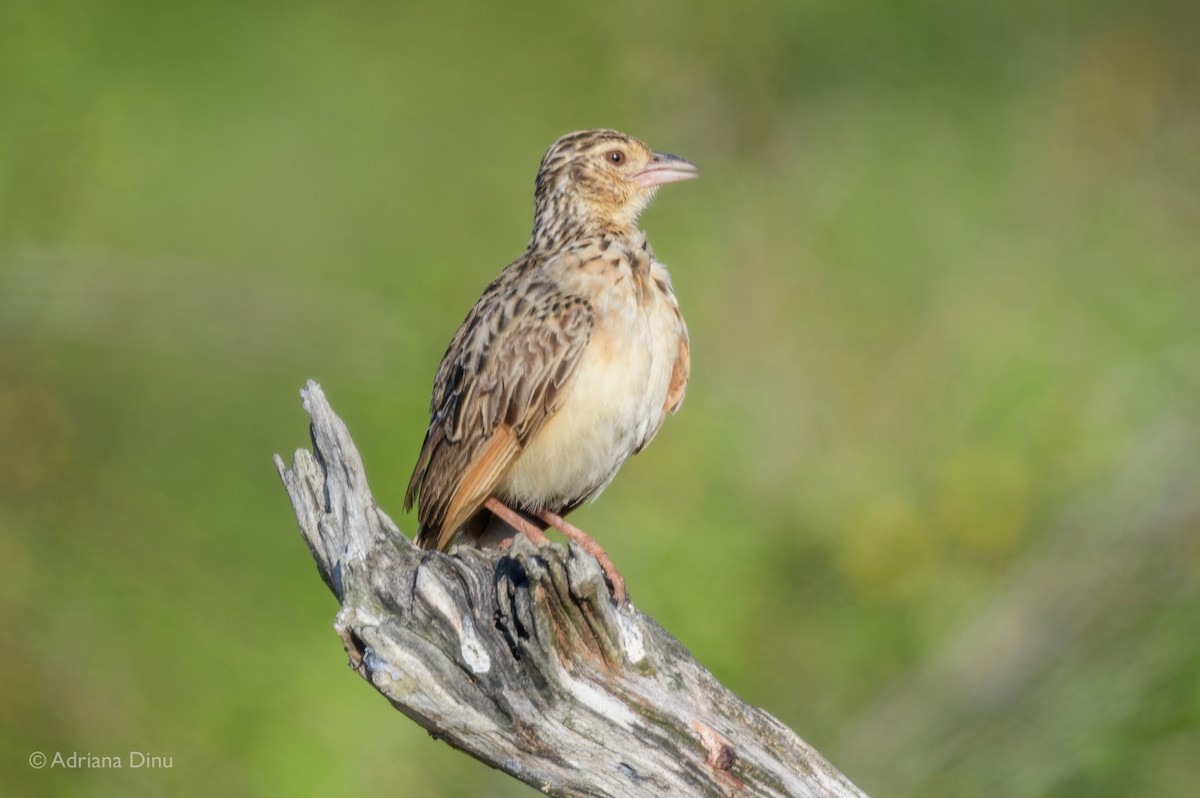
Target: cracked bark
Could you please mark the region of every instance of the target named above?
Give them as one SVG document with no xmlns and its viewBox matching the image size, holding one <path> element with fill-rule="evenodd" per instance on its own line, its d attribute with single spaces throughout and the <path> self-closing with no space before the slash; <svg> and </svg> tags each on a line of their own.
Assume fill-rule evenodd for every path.
<svg viewBox="0 0 1200 798">
<path fill-rule="evenodd" d="M 341 605 L 334 624 L 355 671 L 407 716 L 452 746 L 552 796 L 864 796 L 860 790 L 787 727 L 761 709 L 750 706 L 719 683 L 678 641 L 633 606 L 615 608 L 597 562 L 573 544 L 535 547 L 522 537 L 505 553 L 462 547 L 450 555 L 417 549 L 377 505 L 369 490 L 360 456 L 343 422 L 333 413 L 319 385 L 310 381 L 301 394 L 311 420 L 312 451 L 298 450 L 290 470 L 277 454 L 275 461 L 320 574 Z"/>
</svg>

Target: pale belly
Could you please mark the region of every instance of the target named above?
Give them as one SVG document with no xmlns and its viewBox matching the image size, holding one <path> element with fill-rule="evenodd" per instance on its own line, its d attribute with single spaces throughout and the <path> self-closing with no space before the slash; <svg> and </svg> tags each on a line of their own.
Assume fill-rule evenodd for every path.
<svg viewBox="0 0 1200 798">
<path fill-rule="evenodd" d="M 533 437 L 499 483 L 497 493 L 504 500 L 532 509 L 549 508 L 556 511 L 596 496 L 611 481 L 627 458 L 644 445 L 661 424 L 672 370 L 679 351 L 680 332 L 662 314 L 630 309 L 619 329 L 598 327 L 580 362 L 562 406 Z"/>
</svg>

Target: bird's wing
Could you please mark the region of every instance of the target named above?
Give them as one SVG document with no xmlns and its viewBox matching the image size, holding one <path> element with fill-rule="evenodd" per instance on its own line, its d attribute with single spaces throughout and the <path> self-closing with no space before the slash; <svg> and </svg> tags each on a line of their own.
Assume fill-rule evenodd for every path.
<svg viewBox="0 0 1200 798">
<path fill-rule="evenodd" d="M 667 394 L 663 409 L 664 415 L 669 412 L 674 414 L 682 403 L 685 395 L 690 373 L 690 348 L 688 335 L 685 327 L 679 340 L 679 350 L 673 366 Z"/>
<path fill-rule="evenodd" d="M 656 424 L 639 443 L 633 454 L 637 454 L 645 449 L 657 434 L 668 413 L 674 414 L 682 404 L 686 391 L 690 374 L 690 346 L 687 328 L 673 293 L 670 288 L 670 281 L 664 270 L 655 275 L 658 290 L 669 299 L 669 307 L 672 312 L 670 323 L 678 337 L 678 348 L 672 367 L 665 400 Z"/>
<path fill-rule="evenodd" d="M 407 510 L 419 496 L 419 545 L 446 548 L 459 528 L 478 511 L 523 446 L 558 408 L 576 366 L 590 339 L 595 323 L 592 305 L 581 296 L 565 293 L 550 281 L 503 281 L 503 275 L 482 296 L 454 337 L 438 371 L 431 408 L 431 422 L 404 500 Z"/>
</svg>

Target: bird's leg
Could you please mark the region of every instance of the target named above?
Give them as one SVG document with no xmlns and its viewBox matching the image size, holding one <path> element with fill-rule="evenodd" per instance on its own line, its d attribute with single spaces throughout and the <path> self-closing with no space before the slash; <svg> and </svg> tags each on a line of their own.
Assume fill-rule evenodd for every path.
<svg viewBox="0 0 1200 798">
<path fill-rule="evenodd" d="M 568 522 L 560 516 L 548 510 L 535 511 L 536 516 L 551 526 L 560 531 L 563 535 L 579 544 L 585 551 L 596 559 L 601 567 L 612 588 L 614 600 L 618 606 L 624 606 L 626 598 L 625 582 L 602 547 L 589 535 Z"/>
<path fill-rule="evenodd" d="M 538 546 L 546 544 L 549 540 L 541 529 L 514 510 L 493 496 L 489 496 L 484 502 L 483 507 L 495 514 L 515 530 L 526 535 L 532 543 Z M 506 544 L 501 548 L 507 548 Z"/>
</svg>

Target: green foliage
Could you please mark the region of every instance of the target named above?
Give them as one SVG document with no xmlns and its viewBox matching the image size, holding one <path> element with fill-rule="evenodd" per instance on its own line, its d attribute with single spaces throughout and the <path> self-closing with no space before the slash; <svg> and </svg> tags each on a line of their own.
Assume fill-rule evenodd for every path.
<svg viewBox="0 0 1200 798">
<path fill-rule="evenodd" d="M 378 500 L 409 531 L 399 505 L 425 424 L 429 385 L 445 343 L 480 290 L 526 243 L 537 159 L 561 132 L 613 125 L 700 163 L 704 179 L 664 191 L 643 221 L 671 269 L 693 334 L 694 376 L 683 410 L 577 521 L 605 543 L 634 597 L 735 690 L 778 715 L 870 792 L 899 795 L 1191 795 L 1199 759 L 1198 720 L 1200 405 L 1200 88 L 1194 8 L 1165 0 L 1126 8 L 1106 3 L 463 4 L 5 3 L 0 8 L 0 627 L 4 648 L 0 775 L 16 794 L 321 795 L 371 791 L 443 796 L 534 794 L 426 737 L 348 673 L 330 625 L 335 606 L 317 578 L 269 459 L 307 443 L 296 390 L 316 377 L 360 443 Z M 31 769 L 31 751 L 173 756 L 171 770 Z M 1048 601 L 1056 583 L 1080 589 Z"/>
</svg>

